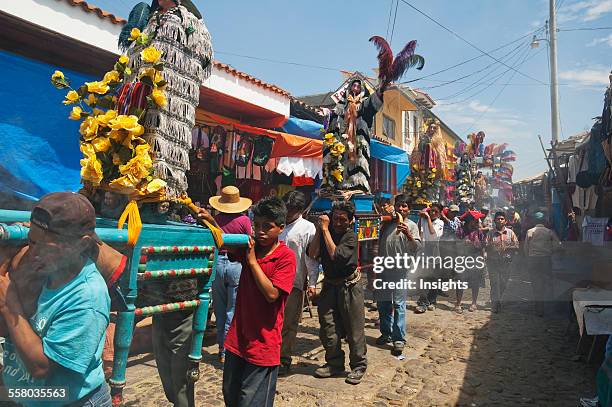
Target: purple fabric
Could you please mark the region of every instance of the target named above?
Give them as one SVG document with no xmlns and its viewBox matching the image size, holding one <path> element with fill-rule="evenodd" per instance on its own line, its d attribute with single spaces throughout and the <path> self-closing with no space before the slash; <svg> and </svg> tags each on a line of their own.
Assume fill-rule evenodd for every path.
<svg viewBox="0 0 612 407">
<path fill-rule="evenodd" d="M 251 222 L 248 216 L 241 214 L 227 214 L 221 213 L 215 216 L 216 223 L 220 226 L 224 233 L 233 234 L 243 234 L 252 235 L 252 229 Z"/>
</svg>

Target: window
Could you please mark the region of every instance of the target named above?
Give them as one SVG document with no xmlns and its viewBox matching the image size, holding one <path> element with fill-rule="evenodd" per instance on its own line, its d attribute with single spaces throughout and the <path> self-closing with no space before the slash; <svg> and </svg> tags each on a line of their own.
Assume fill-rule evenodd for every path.
<svg viewBox="0 0 612 407">
<path fill-rule="evenodd" d="M 383 115 L 383 135 L 387 137 L 388 139 L 395 140 L 395 121 L 385 115 Z"/>
</svg>

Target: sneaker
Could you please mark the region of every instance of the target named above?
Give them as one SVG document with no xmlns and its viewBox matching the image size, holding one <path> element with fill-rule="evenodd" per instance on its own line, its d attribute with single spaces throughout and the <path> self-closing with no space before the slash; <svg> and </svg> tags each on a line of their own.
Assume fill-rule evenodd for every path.
<svg viewBox="0 0 612 407">
<path fill-rule="evenodd" d="M 475 312 L 477 309 L 477 305 L 475 304 L 471 304 L 469 308 L 468 309 L 469 312 Z"/>
<path fill-rule="evenodd" d="M 345 380 L 346 383 L 355 385 L 360 383 L 366 371 L 366 368 L 361 367 L 359 368 L 353 369 L 347 376 Z"/>
<path fill-rule="evenodd" d="M 380 346 L 385 345 L 391 342 L 391 338 L 389 336 L 385 335 L 381 335 L 381 336 L 377 338 L 375 343 Z"/>
<path fill-rule="evenodd" d="M 581 397 L 579 406 L 582 407 L 600 407 L 600 405 L 598 397 L 593 397 L 595 398 L 582 398 Z"/>
<path fill-rule="evenodd" d="M 403 352 L 405 346 L 405 342 L 403 341 L 394 341 L 393 344 L 393 350 L 391 351 L 392 355 L 397 356 L 401 355 Z"/>
<path fill-rule="evenodd" d="M 326 364 L 325 365 L 315 370 L 314 375 L 315 377 L 320 378 L 328 378 L 342 375 L 346 372 L 344 368 L 338 368 L 332 367 Z"/>
<path fill-rule="evenodd" d="M 427 310 L 430 311 L 434 311 L 436 308 L 435 304 L 431 304 L 427 306 Z"/>
<path fill-rule="evenodd" d="M 463 314 L 463 309 L 461 305 L 456 305 L 453 310 L 455 310 L 453 311 L 459 314 Z"/>
<path fill-rule="evenodd" d="M 424 305 L 417 305 L 414 312 L 417 314 L 422 314 L 426 312 L 427 311 L 427 307 Z"/>
</svg>

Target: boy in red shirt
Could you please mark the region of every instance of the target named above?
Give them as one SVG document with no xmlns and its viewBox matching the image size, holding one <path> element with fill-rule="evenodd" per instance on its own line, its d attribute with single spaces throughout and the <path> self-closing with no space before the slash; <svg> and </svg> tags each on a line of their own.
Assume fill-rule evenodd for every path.
<svg viewBox="0 0 612 407">
<path fill-rule="evenodd" d="M 223 379 L 223 393 L 226 407 L 273 406 L 278 372 L 280 363 L 281 333 L 287 296 L 292 290 L 296 267 L 296 260 L 293 251 L 277 239 L 285 226 L 287 211 L 285 204 L 278 198 L 265 198 L 253 207 L 253 216 L 254 238 L 249 238 L 249 247 L 240 258 L 242 269 L 239 285 L 234 316 L 225 341 L 226 352 Z"/>
</svg>

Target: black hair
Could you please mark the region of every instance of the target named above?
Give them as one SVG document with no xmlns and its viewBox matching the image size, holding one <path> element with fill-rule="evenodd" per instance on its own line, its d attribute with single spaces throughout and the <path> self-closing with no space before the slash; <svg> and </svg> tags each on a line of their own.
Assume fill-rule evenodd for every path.
<svg viewBox="0 0 612 407">
<path fill-rule="evenodd" d="M 300 191 L 294 191 L 290 191 L 283 196 L 283 200 L 288 210 L 289 208 L 293 209 L 304 210 L 306 207 L 306 198 L 304 193 Z"/>
<path fill-rule="evenodd" d="M 332 213 L 337 210 L 346 212 L 348 214 L 349 220 L 353 220 L 356 210 L 354 204 L 351 202 L 345 202 L 341 201 L 343 202 L 335 202 L 332 207 Z"/>
<path fill-rule="evenodd" d="M 403 194 L 399 194 L 395 196 L 394 203 L 396 205 L 401 204 L 405 204 L 409 206 L 409 198 L 407 195 Z"/>
<path fill-rule="evenodd" d="M 256 204 L 254 205 L 252 210 L 254 217 L 261 217 L 274 222 L 279 226 L 286 224 L 287 212 L 287 208 L 284 202 L 280 198 L 276 197 L 266 197 L 261 200 Z"/>
<path fill-rule="evenodd" d="M 440 213 L 442 210 L 442 206 L 438 203 L 432 203 L 430 207 L 431 208 L 437 208 Z"/>
<path fill-rule="evenodd" d="M 507 219 L 507 216 L 505 212 L 503 211 L 496 211 L 494 215 L 494 219 L 498 217 L 499 216 L 501 216 Z"/>
</svg>

